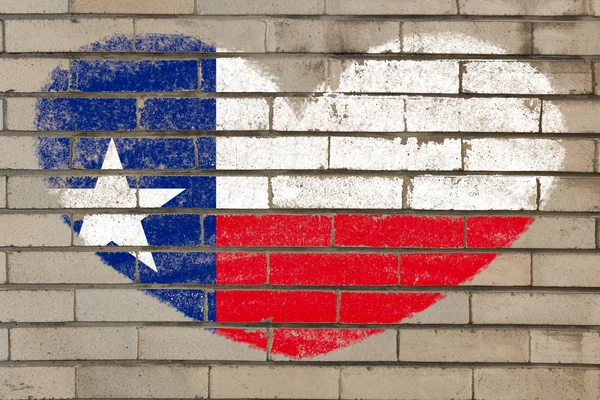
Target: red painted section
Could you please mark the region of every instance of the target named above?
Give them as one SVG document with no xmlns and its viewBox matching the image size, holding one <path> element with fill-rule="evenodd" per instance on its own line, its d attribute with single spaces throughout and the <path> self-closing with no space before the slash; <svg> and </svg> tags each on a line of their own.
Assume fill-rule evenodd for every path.
<svg viewBox="0 0 600 400">
<path fill-rule="evenodd" d="M 361 330 L 339 329 L 276 329 L 273 333 L 273 338 L 271 348 L 271 354 L 279 354 L 298 359 L 315 357 L 350 345 L 359 342 L 372 335 L 383 332 L 381 329 Z"/>
<path fill-rule="evenodd" d="M 456 253 L 454 254 L 407 254 L 401 255 L 400 269 L 401 277 L 401 284 L 408 286 L 455 286 L 465 282 L 473 278 L 478 272 L 486 267 L 496 258 L 497 254 L 478 254 Z"/>
<path fill-rule="evenodd" d="M 265 254 L 257 253 L 217 253 L 216 258 L 216 284 L 244 285 L 255 285 L 266 284 L 267 280 L 267 258 Z"/>
<path fill-rule="evenodd" d="M 510 247 L 529 226 L 534 222 L 534 218 L 526 217 L 476 217 L 467 219 L 467 246 L 473 248 L 503 248 Z"/>
<path fill-rule="evenodd" d="M 216 331 L 217 334 L 231 340 L 238 342 L 242 342 L 247 343 L 249 347 L 265 351 L 267 347 L 267 343 L 268 337 L 266 331 L 253 331 L 241 329 L 231 328 L 217 328 Z"/>
<path fill-rule="evenodd" d="M 308 323 L 323 323 L 336 321 L 336 311 L 337 295 L 332 292 L 306 291 L 274 291 L 252 290 L 245 291 L 235 290 L 231 291 L 216 291 L 216 322 L 253 322 Z"/>
<path fill-rule="evenodd" d="M 391 254 L 347 254 L 343 253 L 325 254 L 287 254 L 275 253 L 269 255 L 270 274 L 269 283 L 275 285 L 337 286 L 386 286 L 398 284 L 398 256 Z"/>
<path fill-rule="evenodd" d="M 217 232 L 216 242 L 217 246 L 268 246 L 297 247 L 301 246 L 314 247 L 330 246 L 331 242 L 331 217 L 323 216 L 299 215 L 265 215 L 261 216 L 216 216 Z"/>
<path fill-rule="evenodd" d="M 391 324 L 398 323 L 414 314 L 422 311 L 429 307 L 445 296 L 440 293 L 407 293 L 365 292 L 342 292 L 341 296 L 340 317 L 340 323 L 368 324 L 372 323 L 383 324 Z"/>
<path fill-rule="evenodd" d="M 463 218 L 449 217 L 392 216 L 372 215 L 337 215 L 334 219 L 335 236 L 334 243 L 338 246 L 358 246 L 395 248 L 406 247 L 429 248 L 459 248 L 464 246 L 464 235 Z"/>
</svg>

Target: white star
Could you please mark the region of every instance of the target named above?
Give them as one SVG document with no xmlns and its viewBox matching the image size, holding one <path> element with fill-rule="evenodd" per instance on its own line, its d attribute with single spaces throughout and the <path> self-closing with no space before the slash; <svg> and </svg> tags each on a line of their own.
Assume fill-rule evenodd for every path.
<svg viewBox="0 0 600 400">
<path fill-rule="evenodd" d="M 64 207 L 71 208 L 136 208 L 138 191 L 130 188 L 126 176 L 99 176 L 94 189 L 51 189 L 50 193 L 59 197 L 59 200 Z M 87 215 L 83 218 L 83 222 L 79 236 L 87 245 L 96 246 L 104 246 L 112 242 L 124 246 L 149 246 L 141 221 L 149 215 L 135 215 L 123 214 L 95 215 Z M 149 208 L 160 207 L 185 190 L 186 189 L 139 189 L 139 206 Z M 113 138 L 111 140 L 101 168 L 105 170 L 123 170 L 122 166 Z M 139 260 L 156 272 L 158 272 L 151 252 L 139 252 Z"/>
</svg>

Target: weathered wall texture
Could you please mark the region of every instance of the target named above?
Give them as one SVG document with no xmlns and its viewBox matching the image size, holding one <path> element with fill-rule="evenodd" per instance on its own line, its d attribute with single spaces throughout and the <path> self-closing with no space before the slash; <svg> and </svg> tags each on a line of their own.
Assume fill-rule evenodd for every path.
<svg viewBox="0 0 600 400">
<path fill-rule="evenodd" d="M 597 78 L 600 67 L 600 0 L 0 0 L 1 38 L 0 71 L 1 124 L 0 143 L 0 399 L 179 399 L 210 398 L 558 400 L 600 398 L 600 224 L 600 105 Z"/>
</svg>

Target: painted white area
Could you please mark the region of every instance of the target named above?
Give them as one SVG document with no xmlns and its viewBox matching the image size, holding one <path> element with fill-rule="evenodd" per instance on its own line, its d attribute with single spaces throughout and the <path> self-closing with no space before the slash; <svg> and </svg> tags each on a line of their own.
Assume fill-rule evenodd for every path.
<svg viewBox="0 0 600 400">
<path fill-rule="evenodd" d="M 246 137 L 218 137 L 216 143 L 217 169 L 246 170 L 275 169 L 322 169 L 327 168 L 328 152 L 328 137 L 288 137 L 268 138 Z"/>
<path fill-rule="evenodd" d="M 87 245 L 94 246 L 104 246 L 112 242 L 122 246 L 149 246 L 141 221 L 149 215 L 123 214 L 104 215 L 100 214 L 91 214 L 84 216 L 79 238 Z M 137 203 L 136 189 L 130 189 L 126 176 L 100 176 L 94 189 L 49 189 L 51 194 L 59 197 L 60 203 L 67 208 L 135 208 Z M 139 189 L 140 202 L 144 207 L 159 208 L 186 189 Z M 114 142 L 111 138 L 102 166 L 102 170 L 123 170 L 122 165 Z M 157 273 L 157 268 L 151 252 L 139 252 L 139 260 Z"/>
<path fill-rule="evenodd" d="M 246 60 L 241 58 L 223 58 L 217 60 L 217 77 L 216 86 L 218 92 L 279 92 L 279 87 L 276 82 L 276 77 L 260 70 L 259 64 L 252 64 Z"/>
<path fill-rule="evenodd" d="M 335 177 L 279 176 L 271 179 L 273 195 L 273 208 L 316 208 L 365 209 L 369 208 L 392 209 L 402 209 L 403 178 L 367 177 Z"/>
<path fill-rule="evenodd" d="M 265 99 L 243 98 L 218 98 L 216 102 L 217 109 L 216 124 L 217 130 L 265 130 L 269 128 L 269 105 Z"/>
<path fill-rule="evenodd" d="M 536 177 L 496 176 L 419 176 L 412 179 L 408 189 L 407 198 L 408 207 L 413 209 L 426 210 L 531 210 L 537 209 L 536 200 Z"/>
<path fill-rule="evenodd" d="M 453 98 L 411 97 L 406 100 L 407 104 L 406 117 L 408 132 L 539 132 L 539 120 L 541 109 L 541 101 L 537 99 L 503 98 Z"/>
<path fill-rule="evenodd" d="M 276 98 L 274 102 L 274 116 L 273 122 L 275 130 L 288 131 L 341 131 L 364 132 L 399 132 L 404 131 L 403 113 L 404 103 L 403 98 L 392 96 L 360 96 L 329 95 L 322 97 L 285 99 L 287 98 Z"/>
<path fill-rule="evenodd" d="M 337 92 L 361 92 L 382 93 L 395 92 L 400 93 L 404 92 L 423 93 L 458 93 L 459 85 L 459 65 L 458 61 L 445 60 L 427 61 L 399 60 L 373 60 L 353 61 L 341 62 L 341 74 L 332 77 L 332 83 L 337 85 L 331 90 Z"/>
<path fill-rule="evenodd" d="M 569 132 L 568 128 L 566 124 L 565 118 L 559 107 L 556 106 L 554 102 L 550 101 L 544 101 L 543 107 L 544 107 L 542 126 L 543 132 L 552 133 L 567 133 Z"/>
<path fill-rule="evenodd" d="M 268 178 L 264 177 L 225 177 L 217 176 L 216 190 L 217 194 L 216 198 L 217 208 L 224 209 L 265 209 L 269 208 L 268 184 Z"/>
<path fill-rule="evenodd" d="M 429 32 L 425 33 L 417 33 L 409 35 L 403 39 L 403 51 L 410 53 L 458 54 L 507 54 L 507 51 L 493 44 L 471 36 L 455 32 Z"/>
<path fill-rule="evenodd" d="M 468 92 L 498 94 L 504 93 L 523 94 L 551 94 L 555 93 L 551 83 L 548 77 L 533 67 L 529 63 L 516 61 L 471 61 L 465 65 L 465 72 L 463 76 L 463 89 Z"/>
<path fill-rule="evenodd" d="M 486 138 L 465 140 L 466 149 L 465 160 L 465 170 L 474 171 L 564 171 L 564 162 L 566 151 L 560 140 L 542 139 L 496 139 Z"/>
<path fill-rule="evenodd" d="M 400 138 L 390 139 L 386 138 L 354 137 L 331 137 L 330 168 L 335 169 L 366 170 L 456 170 L 461 168 L 461 139 L 443 139 L 439 141 L 428 141 L 411 138 L 406 139 Z"/>
</svg>

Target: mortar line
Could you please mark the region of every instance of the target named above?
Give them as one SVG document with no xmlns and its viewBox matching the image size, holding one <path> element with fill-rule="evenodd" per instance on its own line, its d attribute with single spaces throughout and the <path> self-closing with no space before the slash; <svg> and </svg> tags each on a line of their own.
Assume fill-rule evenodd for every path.
<svg viewBox="0 0 600 400">
<path fill-rule="evenodd" d="M 529 36 L 530 54 L 533 56 L 535 53 L 535 31 L 534 24 L 533 22 L 529 22 L 529 32 L 530 38 Z"/>
<path fill-rule="evenodd" d="M 342 392 L 343 388 L 342 381 L 342 375 L 343 367 L 339 367 L 338 370 L 338 400 L 341 400 L 342 398 Z"/>
<path fill-rule="evenodd" d="M 456 0 L 456 5 L 457 13 L 455 14 L 460 15 L 461 15 L 461 13 L 460 0 Z"/>
</svg>

